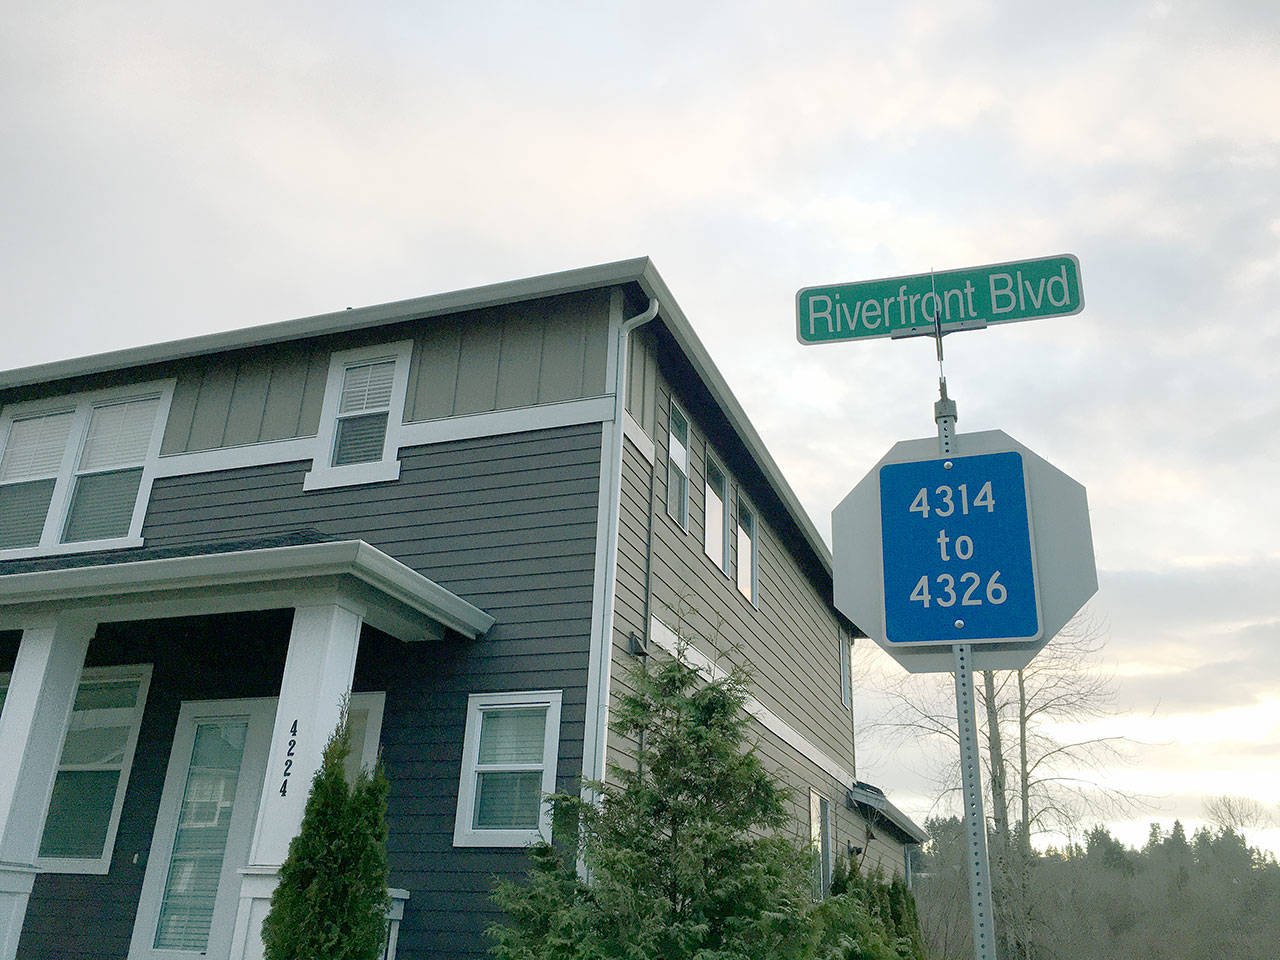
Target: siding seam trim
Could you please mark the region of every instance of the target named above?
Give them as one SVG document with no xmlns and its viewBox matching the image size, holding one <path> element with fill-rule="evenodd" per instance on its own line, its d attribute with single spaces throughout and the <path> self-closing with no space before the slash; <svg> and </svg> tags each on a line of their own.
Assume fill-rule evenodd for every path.
<svg viewBox="0 0 1280 960">
<path fill-rule="evenodd" d="M 607 396 L 597 397 L 435 420 L 404 423 L 399 430 L 397 454 L 405 448 L 443 442 L 472 439 L 551 428 L 589 424 L 608 420 L 612 415 L 613 397 Z M 157 462 L 155 477 L 171 477 L 317 459 L 318 435 L 161 456 Z"/>
<path fill-rule="evenodd" d="M 753 697 L 747 696 L 745 710 L 765 728 L 816 766 L 845 786 L 851 786 L 856 780 L 852 774 L 793 727 L 775 714 Z M 655 616 L 650 621 L 650 639 L 672 656 L 679 657 L 708 679 L 714 679 L 725 675 L 725 671 L 706 656 L 687 643 L 681 643 L 674 630 Z"/>
</svg>

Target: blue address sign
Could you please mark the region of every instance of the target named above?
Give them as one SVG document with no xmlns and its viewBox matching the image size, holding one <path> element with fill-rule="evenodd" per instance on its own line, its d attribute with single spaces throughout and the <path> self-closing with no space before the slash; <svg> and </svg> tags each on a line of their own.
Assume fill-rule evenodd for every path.
<svg viewBox="0 0 1280 960">
<path fill-rule="evenodd" d="M 882 465 L 879 475 L 884 583 L 885 635 L 888 643 L 973 643 L 1038 639 L 1041 629 L 1023 457 L 1016 451 Z"/>
</svg>

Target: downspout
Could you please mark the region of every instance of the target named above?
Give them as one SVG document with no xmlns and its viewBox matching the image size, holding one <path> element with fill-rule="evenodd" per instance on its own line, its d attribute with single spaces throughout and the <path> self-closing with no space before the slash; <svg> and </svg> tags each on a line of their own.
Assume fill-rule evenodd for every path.
<svg viewBox="0 0 1280 960">
<path fill-rule="evenodd" d="M 603 624 L 592 651 L 593 669 L 589 677 L 588 706 L 594 705 L 594 716 L 587 715 L 587 735 L 590 741 L 584 754 L 583 779 L 604 780 L 608 727 L 614 614 L 623 452 L 623 419 L 625 415 L 629 339 L 633 330 L 656 319 L 660 307 L 657 299 L 651 297 L 647 308 L 638 315 L 622 320 L 617 333 L 613 420 L 613 444 L 608 465 L 607 488 L 604 503 L 607 513 L 602 519 L 606 526 L 604 577 Z M 594 800 L 594 791 L 584 790 L 584 799 Z"/>
</svg>

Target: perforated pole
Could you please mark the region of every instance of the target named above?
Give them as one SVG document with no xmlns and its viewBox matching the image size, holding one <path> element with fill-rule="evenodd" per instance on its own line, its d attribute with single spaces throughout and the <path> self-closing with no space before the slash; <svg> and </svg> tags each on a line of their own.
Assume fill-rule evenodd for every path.
<svg viewBox="0 0 1280 960">
<path fill-rule="evenodd" d="M 955 667 L 954 671 L 965 827 L 967 842 L 965 867 L 969 883 L 974 953 L 975 960 L 996 960 L 995 931 L 989 863 L 982 795 L 981 771 L 976 720 L 971 644 L 956 644 L 952 646 Z M 937 424 L 940 456 L 947 457 L 956 455 L 955 424 L 958 418 L 956 403 L 948 397 L 944 370 L 940 311 L 934 317 L 939 371 L 939 400 L 934 403 L 935 420 Z"/>
<path fill-rule="evenodd" d="M 972 665 L 972 650 L 969 644 L 953 645 L 956 696 L 967 848 L 966 870 L 969 882 L 975 960 L 996 960 L 994 919 L 992 909 L 991 884 L 983 805 Z"/>
</svg>

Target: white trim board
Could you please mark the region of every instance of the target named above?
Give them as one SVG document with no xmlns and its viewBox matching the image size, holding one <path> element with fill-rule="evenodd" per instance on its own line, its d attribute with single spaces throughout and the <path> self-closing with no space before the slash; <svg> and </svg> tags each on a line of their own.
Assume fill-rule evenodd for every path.
<svg viewBox="0 0 1280 960">
<path fill-rule="evenodd" d="M 845 787 L 851 786 L 855 781 L 854 775 L 787 723 L 754 698 L 748 695 L 744 708 L 766 729 Z M 681 644 L 676 634 L 671 628 L 656 617 L 650 617 L 650 639 L 668 653 L 681 658 L 707 679 L 716 679 L 726 675 L 726 671 L 688 643 Z"/>
<path fill-rule="evenodd" d="M 609 419 L 613 412 L 613 398 L 607 395 L 426 421 L 405 422 L 398 427 L 396 453 L 410 447 L 599 422 Z M 312 436 L 161 456 L 156 465 L 154 476 L 165 478 L 283 463 L 312 462 L 319 458 L 323 442 L 317 434 Z"/>
</svg>

